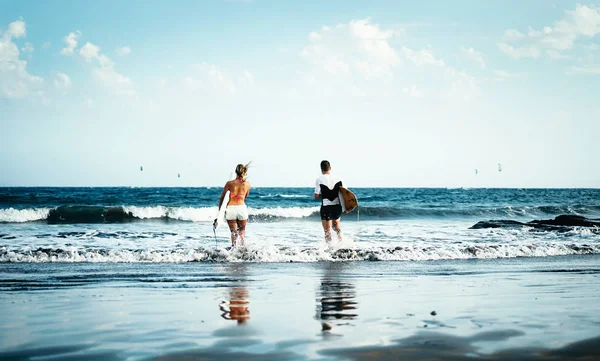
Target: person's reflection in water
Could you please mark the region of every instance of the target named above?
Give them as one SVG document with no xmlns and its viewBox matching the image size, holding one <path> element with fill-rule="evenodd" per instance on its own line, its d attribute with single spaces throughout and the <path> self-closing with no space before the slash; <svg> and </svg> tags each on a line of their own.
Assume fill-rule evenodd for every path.
<svg viewBox="0 0 600 361">
<path fill-rule="evenodd" d="M 358 305 L 355 300 L 356 296 L 355 284 L 351 283 L 349 278 L 343 275 L 343 270 L 348 266 L 343 263 L 332 263 L 325 264 L 324 270 L 317 293 L 317 318 L 321 320 L 322 331 L 327 331 L 331 330 L 334 324 L 338 326 L 350 324 L 348 321 L 357 317 L 356 309 Z"/>
<path fill-rule="evenodd" d="M 230 282 L 234 282 L 236 286 L 228 287 L 228 301 L 223 300 L 218 307 L 222 312 L 221 317 L 228 320 L 235 320 L 239 324 L 245 324 L 250 319 L 249 302 L 249 293 L 245 286 L 246 279 L 245 264 L 240 264 L 227 265 L 228 269 L 227 275 Z"/>
</svg>

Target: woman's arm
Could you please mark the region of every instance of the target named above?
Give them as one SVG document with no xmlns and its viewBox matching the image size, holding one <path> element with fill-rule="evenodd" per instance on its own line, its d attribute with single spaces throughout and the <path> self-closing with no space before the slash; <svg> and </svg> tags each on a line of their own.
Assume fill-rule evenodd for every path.
<svg viewBox="0 0 600 361">
<path fill-rule="evenodd" d="M 251 188 L 249 181 L 248 184 L 248 188 L 244 198 L 245 200 L 248 196 L 250 191 L 250 186 Z"/>
</svg>

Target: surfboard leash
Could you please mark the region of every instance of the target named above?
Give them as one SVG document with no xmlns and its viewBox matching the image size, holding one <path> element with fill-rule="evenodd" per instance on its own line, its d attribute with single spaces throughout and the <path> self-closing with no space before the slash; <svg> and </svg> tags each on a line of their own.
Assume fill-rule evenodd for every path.
<svg viewBox="0 0 600 361">
<path fill-rule="evenodd" d="M 217 222 L 217 219 L 215 219 L 215 222 L 213 224 L 213 230 L 215 241 L 215 249 L 219 248 L 218 247 L 218 242 L 216 234 L 216 226 L 215 226 Z"/>
</svg>

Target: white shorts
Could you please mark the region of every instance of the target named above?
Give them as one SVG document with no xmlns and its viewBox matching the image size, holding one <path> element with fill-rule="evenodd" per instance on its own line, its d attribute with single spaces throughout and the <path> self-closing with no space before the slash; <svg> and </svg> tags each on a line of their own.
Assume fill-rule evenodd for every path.
<svg viewBox="0 0 600 361">
<path fill-rule="evenodd" d="M 225 216 L 226 220 L 247 220 L 248 218 L 248 210 L 246 205 L 232 205 L 227 207 L 225 211 Z"/>
</svg>

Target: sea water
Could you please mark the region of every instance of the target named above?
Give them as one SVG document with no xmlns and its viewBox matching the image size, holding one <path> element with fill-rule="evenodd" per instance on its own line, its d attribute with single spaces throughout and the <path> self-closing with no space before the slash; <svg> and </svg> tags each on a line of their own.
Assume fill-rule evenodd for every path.
<svg viewBox="0 0 600 361">
<path fill-rule="evenodd" d="M 468 229 L 479 220 L 508 219 L 523 221 L 550 218 L 563 214 L 581 215 L 589 218 L 600 217 L 600 189 L 353 189 L 360 203 L 359 209 L 342 219 L 343 242 L 325 245 L 318 213 L 320 202 L 313 198 L 312 188 L 253 188 L 247 200 L 250 215 L 245 249 L 230 251 L 223 249 L 231 243 L 226 224 L 213 234 L 212 223 L 217 214 L 217 204 L 221 190 L 217 188 L 0 188 L 0 262 L 246 262 L 293 262 L 385 260 L 411 261 L 424 260 L 523 257 L 543 257 L 600 252 L 599 236 L 591 229 L 575 227 L 561 232 L 545 232 L 529 228 Z"/>
<path fill-rule="evenodd" d="M 360 203 L 359 211 L 342 217 L 343 241 L 325 244 L 318 212 L 319 201 L 314 199 L 310 188 L 253 188 L 247 201 L 250 213 L 245 247 L 228 250 L 229 232 L 225 225 L 213 233 L 212 225 L 221 188 L 0 188 L 0 360 L 186 360 L 193 359 L 316 360 L 401 359 L 424 360 L 600 359 L 600 236 L 597 228 L 569 227 L 549 230 L 523 226 L 480 229 L 469 228 L 480 220 L 511 219 L 525 223 L 534 219 L 550 219 L 563 214 L 600 218 L 600 189 L 353 189 Z"/>
</svg>

